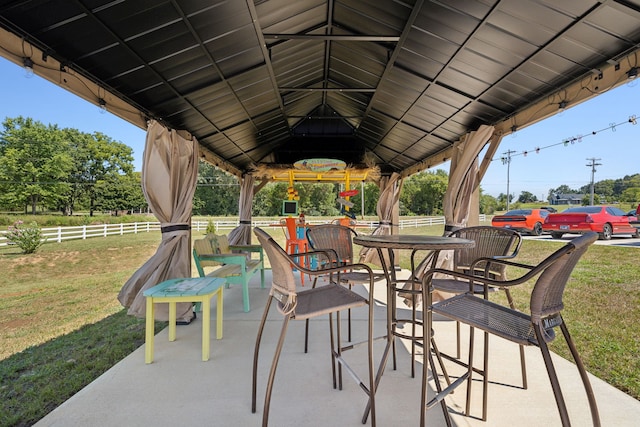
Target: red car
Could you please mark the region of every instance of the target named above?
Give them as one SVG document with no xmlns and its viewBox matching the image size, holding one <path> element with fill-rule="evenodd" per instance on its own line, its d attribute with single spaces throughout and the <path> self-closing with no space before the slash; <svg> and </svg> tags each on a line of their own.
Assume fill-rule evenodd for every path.
<svg viewBox="0 0 640 427">
<path fill-rule="evenodd" d="M 636 217 L 627 215 L 627 213 L 616 207 L 606 206 L 577 206 L 569 208 L 562 212 L 548 215 L 543 225 L 543 230 L 551 233 L 553 238 L 561 238 L 563 234 L 582 234 L 591 231 L 598 232 L 601 240 L 609 240 L 613 235 L 622 234 L 629 234 L 633 237 L 639 237 L 638 231 L 629 221 L 636 221 Z"/>
<path fill-rule="evenodd" d="M 543 209 L 514 209 L 516 210 L 511 210 L 502 215 L 497 215 L 492 218 L 492 226 L 496 227 L 512 229 L 521 233 L 527 232 L 526 233 L 537 236 L 541 235 L 543 231 L 542 225 L 547 217 L 550 213 L 549 210 Z"/>
</svg>

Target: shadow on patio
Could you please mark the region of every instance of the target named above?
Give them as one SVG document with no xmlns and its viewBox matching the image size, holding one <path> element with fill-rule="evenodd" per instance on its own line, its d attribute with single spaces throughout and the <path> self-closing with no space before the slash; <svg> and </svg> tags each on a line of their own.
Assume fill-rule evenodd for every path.
<svg viewBox="0 0 640 427">
<path fill-rule="evenodd" d="M 259 369 L 258 396 L 258 413 L 251 414 L 251 368 L 256 332 L 268 291 L 259 287 L 259 276 L 250 283 L 253 308 L 248 314 L 242 311 L 241 286 L 224 289 L 224 339 L 217 341 L 212 329 L 211 360 L 201 362 L 201 316 L 190 326 L 178 326 L 176 342 L 168 342 L 166 328 L 156 336 L 154 363 L 145 366 L 143 345 L 40 421 L 36 426 L 113 426 L 180 425 L 260 426 L 266 380 L 281 323 L 281 316 L 274 313 L 265 329 Z M 344 372 L 344 390 L 334 390 L 332 386 L 327 322 L 323 319 L 311 321 L 309 354 L 303 352 L 304 322 L 292 322 L 276 376 L 269 423 L 274 426 L 358 426 L 366 403 L 366 396 L 355 382 Z M 468 426 L 561 425 L 539 349 L 531 347 L 526 349 L 529 378 L 529 390 L 520 389 L 520 372 L 517 346 L 492 336 L 488 422 L 477 419 L 481 413 L 481 381 L 476 381 L 471 417 L 463 416 L 465 392 L 463 385 L 446 399 L 455 426 Z M 417 425 L 419 420 L 420 382 L 420 362 L 415 378 L 410 378 L 410 356 L 406 346 L 398 345 L 398 369 L 394 372 L 390 359 L 376 395 L 378 426 Z M 592 382 L 603 426 L 633 426 L 640 418 L 640 402 L 592 376 Z M 573 424 L 579 426 L 591 425 L 587 401 L 575 366 L 563 359 L 553 356 Z M 455 323 L 436 319 L 433 325 L 440 351 L 453 352 L 455 345 Z M 381 302 L 376 310 L 376 337 L 385 330 L 384 284 L 377 281 L 376 296 Z M 345 352 L 345 357 L 358 372 L 366 372 L 366 346 Z M 366 308 L 354 313 L 354 340 L 366 335 Z M 445 426 L 440 406 L 436 406 L 427 413 L 428 426 Z M 450 375 L 456 376 L 464 371 L 452 363 L 446 362 Z M 384 341 L 378 340 L 375 345 L 377 364 L 384 348 Z M 265 281 L 270 284 L 270 270 Z"/>
</svg>

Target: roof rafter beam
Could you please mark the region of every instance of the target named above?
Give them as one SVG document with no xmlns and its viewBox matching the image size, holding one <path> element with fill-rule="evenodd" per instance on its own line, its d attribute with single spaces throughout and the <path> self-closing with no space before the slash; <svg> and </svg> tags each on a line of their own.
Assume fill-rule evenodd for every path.
<svg viewBox="0 0 640 427">
<path fill-rule="evenodd" d="M 495 125 L 494 138 L 503 137 L 507 135 L 543 120 L 559 112 L 560 102 L 564 100 L 569 100 L 566 108 L 570 108 L 621 85 L 625 84 L 629 81 L 628 68 L 620 67 L 621 63 L 636 64 L 640 59 L 640 47 L 637 47 L 624 56 L 618 57 L 616 61 L 607 62 L 597 69 L 598 73 L 591 71 L 573 82 L 557 91 L 558 98 L 553 100 L 546 96 L 541 99 Z M 435 166 L 451 158 L 452 146 L 427 158 L 410 168 L 405 169 L 404 175 L 407 176 L 419 172 L 425 168 Z M 482 168 L 484 172 L 488 166 L 483 163 Z M 494 152 L 498 147 L 494 147 Z"/>
<path fill-rule="evenodd" d="M 152 67 L 138 55 L 138 53 L 132 50 L 124 40 L 120 37 L 108 26 L 101 20 L 89 9 L 83 4 L 76 0 L 77 6 L 83 10 L 95 22 L 106 31 L 126 49 L 130 54 L 134 56 L 142 63 L 161 81 L 178 97 L 188 104 L 200 115 L 216 129 L 218 129 L 216 125 L 194 105 L 177 91 L 173 85 L 162 76 Z M 220 159 L 220 163 L 224 165 L 227 171 L 235 175 L 239 175 L 240 171 L 229 163 Z M 237 146 L 234 141 L 225 134 L 221 132 L 225 139 L 231 144 Z"/>
<path fill-rule="evenodd" d="M 204 43 L 191 24 L 188 17 L 177 3 L 175 0 L 171 0 L 171 3 L 182 19 L 182 21 L 189 31 L 191 35 L 197 43 L 199 48 L 214 68 L 222 80 L 226 85 L 232 94 L 238 104 L 244 112 L 248 120 L 257 133 L 258 131 L 258 127 L 252 119 L 250 114 L 240 99 L 238 95 L 227 79 L 222 71 L 209 51 L 204 47 Z M 250 155 L 237 144 L 233 143 L 239 151 L 253 161 Z"/>
<path fill-rule="evenodd" d="M 282 97 L 279 96 L 278 85 L 272 63 L 269 48 L 268 48 L 259 22 L 259 18 L 253 0 L 246 0 L 246 1 L 254 27 L 255 32 L 258 39 L 260 48 L 262 52 L 265 63 L 273 89 L 277 99 L 278 105 L 283 119 L 286 123 L 288 120 Z"/>
<path fill-rule="evenodd" d="M 424 2 L 423 0 L 417 0 L 413 7 L 411 13 L 406 22 L 395 48 L 389 57 L 384 70 L 381 75 L 379 81 L 383 81 L 391 71 L 396 60 L 418 16 Z M 363 114 L 365 118 L 369 116 L 373 107 L 372 107 L 378 95 L 377 91 L 369 100 L 369 102 Z M 374 150 L 372 148 L 370 152 L 376 156 L 379 160 L 384 161 L 380 156 L 376 155 Z M 357 135 L 359 127 L 356 131 L 356 135 Z"/>
<path fill-rule="evenodd" d="M 401 38 L 397 36 L 362 35 L 344 35 L 322 34 L 281 34 L 265 33 L 263 38 L 270 40 L 313 40 L 325 42 L 326 41 L 340 41 L 363 42 L 398 42 Z"/>
<path fill-rule="evenodd" d="M 576 26 L 582 23 L 598 8 L 604 6 L 600 5 L 596 5 L 583 13 L 581 17 L 558 34 L 546 42 L 545 46 L 550 45 Z M 517 72 L 537 54 L 535 53 L 524 59 L 508 73 L 494 83 L 494 86 L 504 81 Z M 450 158 L 450 156 L 443 156 L 439 153 L 438 153 L 418 163 L 413 168 L 406 168 L 413 173 L 419 172 L 418 168 L 425 164 L 430 164 L 433 166 L 434 161 L 437 161 L 443 157 Z M 491 88 L 488 88 L 473 99 L 465 106 L 458 110 L 462 110 L 482 101 L 479 99 Z M 491 14 L 494 9 L 495 11 L 498 5 L 497 3 L 486 16 L 474 32 L 478 30 Z M 433 80 L 431 84 L 435 84 L 440 85 L 437 75 Z M 428 86 L 423 93 L 416 99 L 418 99 L 426 93 L 428 89 Z M 455 58 L 455 54 L 450 60 L 449 63 Z M 466 42 L 465 42 L 458 52 L 465 46 Z M 439 74 L 447 67 L 445 65 Z M 536 108 L 540 108 L 539 104 L 537 104 Z M 547 117 L 552 114 L 547 114 L 546 117 Z M 411 110 L 407 109 L 407 113 Z M 507 133 L 511 133 L 510 129 Z M 496 110 L 500 110 L 498 107 Z"/>
<path fill-rule="evenodd" d="M 326 89 L 328 87 L 330 78 L 329 74 L 331 54 L 331 40 L 327 40 L 324 47 L 323 76 L 322 87 Z M 325 29 L 325 35 L 332 35 L 333 26 L 334 4 L 334 0 L 328 0 L 327 9 L 327 25 Z M 327 102 L 327 92 L 322 92 L 322 103 L 324 106 Z"/>
<path fill-rule="evenodd" d="M 376 89 L 374 88 L 340 88 L 318 87 L 303 88 L 291 87 L 279 87 L 279 92 L 354 92 L 371 93 L 375 93 Z"/>
<path fill-rule="evenodd" d="M 469 34 L 465 40 L 448 60 L 434 78 L 432 82 L 428 84 L 419 96 L 415 99 L 398 120 L 395 125 L 391 127 L 381 139 L 381 141 L 409 114 L 417 103 L 420 100 L 433 84 L 437 84 L 439 76 L 441 76 L 451 63 L 455 61 L 459 55 L 471 41 L 476 33 L 477 34 L 480 29 L 484 27 L 488 20 L 498 8 L 500 1 L 492 6 L 488 12 L 473 30 Z M 424 136 L 415 142 L 416 145 L 425 138 L 430 135 L 444 123 L 448 120 L 444 120 L 438 125 Z M 405 150 L 400 154 L 404 154 Z M 380 146 L 381 142 L 378 143 Z"/>
</svg>

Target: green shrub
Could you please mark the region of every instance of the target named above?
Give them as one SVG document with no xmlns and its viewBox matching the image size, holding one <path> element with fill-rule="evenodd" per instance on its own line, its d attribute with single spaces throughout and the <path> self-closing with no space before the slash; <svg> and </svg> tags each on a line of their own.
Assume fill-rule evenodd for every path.
<svg viewBox="0 0 640 427">
<path fill-rule="evenodd" d="M 9 243 L 17 245 L 25 254 L 30 254 L 35 252 L 44 242 L 42 235 L 41 229 L 35 221 L 30 223 L 29 226 L 24 226 L 23 221 L 16 221 L 13 225 L 8 227 L 6 237 Z"/>
</svg>

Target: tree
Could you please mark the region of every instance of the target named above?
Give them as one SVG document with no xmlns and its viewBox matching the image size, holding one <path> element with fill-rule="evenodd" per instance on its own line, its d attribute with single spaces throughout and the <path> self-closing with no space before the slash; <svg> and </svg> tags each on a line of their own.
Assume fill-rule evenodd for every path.
<svg viewBox="0 0 640 427">
<path fill-rule="evenodd" d="M 110 175 L 96 183 L 94 191 L 97 196 L 95 202 L 96 209 L 100 209 L 117 213 L 118 211 L 139 210 L 147 207 L 147 202 L 142 192 L 141 185 L 141 174 L 138 172 L 127 175 Z"/>
<path fill-rule="evenodd" d="M 613 200 L 617 197 L 614 196 L 614 188 L 615 180 L 609 179 L 594 183 L 594 194 L 600 195 L 602 197 L 606 200 Z M 584 192 L 590 194 L 590 185 L 588 185 Z"/>
<path fill-rule="evenodd" d="M 193 203 L 193 213 L 197 215 L 237 215 L 239 211 L 239 205 L 240 187 L 238 179 L 204 161 L 200 161 L 199 165 L 197 185 L 194 196 Z"/>
<path fill-rule="evenodd" d="M 133 151 L 130 147 L 107 136 L 98 132 L 91 134 L 81 132 L 75 129 L 65 128 L 64 134 L 71 148 L 74 162 L 74 168 L 71 176 L 72 188 L 68 195 L 68 199 L 70 203 L 69 211 L 73 210 L 75 201 L 80 194 L 84 193 L 88 198 L 90 216 L 93 216 L 98 195 L 96 184 L 100 181 L 115 183 L 119 181 L 121 175 L 131 175 L 133 171 Z"/>
<path fill-rule="evenodd" d="M 498 200 L 494 197 L 490 195 L 484 195 L 480 189 L 479 211 L 481 214 L 485 214 L 489 215 L 493 214 L 497 210 L 498 204 Z"/>
<path fill-rule="evenodd" d="M 438 215 L 443 213 L 443 204 L 444 195 L 447 189 L 448 181 L 448 174 L 443 170 L 439 169 L 435 171 L 427 171 L 413 175 L 405 180 L 402 191 L 400 195 L 401 211 L 401 215 Z"/>
<path fill-rule="evenodd" d="M 13 208 L 30 206 L 32 215 L 36 213 L 38 204 L 56 207 L 71 188 L 67 179 L 73 168 L 73 162 L 70 149 L 64 138 L 64 133 L 54 125 L 46 126 L 40 122 L 20 116 L 16 118 L 6 118 L 3 124 L 3 130 L 0 136 L 0 199 L 3 205 Z"/>
<path fill-rule="evenodd" d="M 581 205 L 584 206 L 589 206 L 591 201 L 591 197 L 590 193 L 586 193 L 583 197 L 581 201 Z M 596 205 L 600 204 L 600 198 L 598 194 L 594 194 L 594 205 Z"/>
<path fill-rule="evenodd" d="M 500 193 L 497 198 L 497 209 L 500 210 L 505 210 L 507 205 L 507 197 L 504 193 Z M 513 195 L 509 193 L 509 204 L 511 203 L 513 199 Z"/>
<path fill-rule="evenodd" d="M 379 187 L 375 183 L 369 182 L 365 182 L 363 191 L 361 187 L 357 195 L 351 197 L 350 200 L 354 205 L 351 211 L 356 215 L 365 215 L 372 216 L 376 215 L 376 209 L 380 191 Z M 364 196 L 364 212 L 362 212 L 362 199 Z"/>
<path fill-rule="evenodd" d="M 301 207 L 301 211 L 308 215 L 337 216 L 340 212 L 336 200 L 338 196 L 338 193 L 335 185 L 331 183 L 315 183 L 313 184 L 305 184 L 302 186 L 308 194 L 308 201 Z"/>
<path fill-rule="evenodd" d="M 624 190 L 620 198 L 620 201 L 627 202 L 634 204 L 635 204 L 640 201 L 640 187 L 631 187 Z"/>
<path fill-rule="evenodd" d="M 287 192 L 288 184 L 283 182 L 268 183 L 262 190 L 255 195 L 252 213 L 255 216 L 279 216 L 282 212 L 282 201 L 287 198 Z"/>
<path fill-rule="evenodd" d="M 535 195 L 527 191 L 522 191 L 518 199 L 518 202 L 523 203 L 529 203 L 536 202 L 538 201 Z"/>
</svg>

